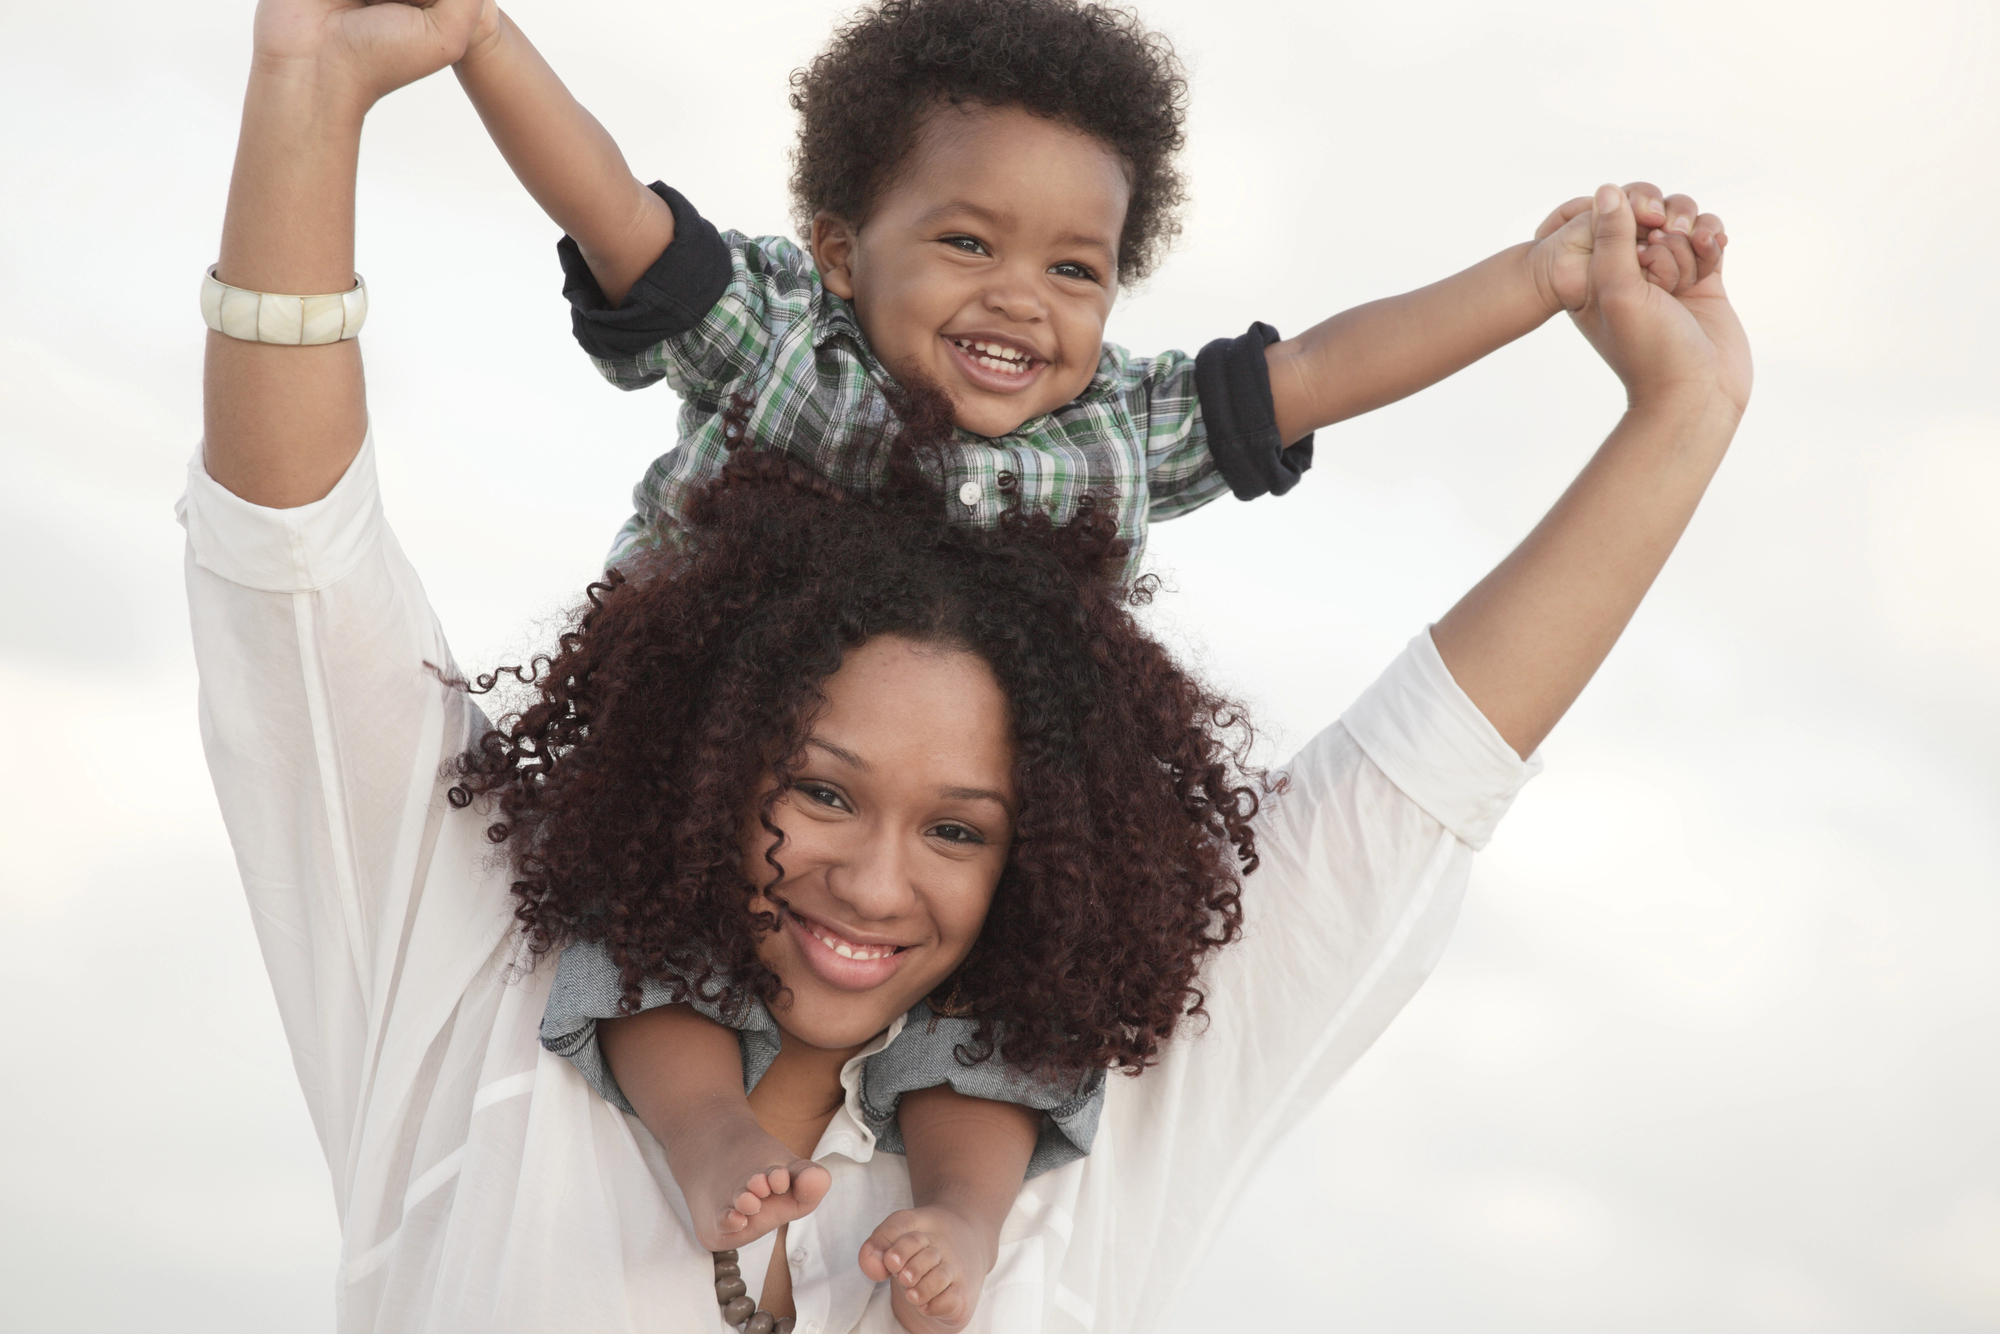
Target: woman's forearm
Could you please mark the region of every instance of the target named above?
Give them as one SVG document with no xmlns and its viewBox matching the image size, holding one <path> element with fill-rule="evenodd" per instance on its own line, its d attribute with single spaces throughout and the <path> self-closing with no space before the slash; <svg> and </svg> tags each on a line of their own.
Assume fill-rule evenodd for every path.
<svg viewBox="0 0 2000 1334">
<path fill-rule="evenodd" d="M 1672 552 L 1727 451 L 1742 410 L 1717 394 L 1636 407 L 1624 417 L 1564 494 L 1526 539 L 1432 628 L 1434 644 L 1458 684 L 1514 750 L 1524 757 L 1532 753 L 1572 704 L 1611 650 Z"/>
<path fill-rule="evenodd" d="M 1287 444 L 1321 427 L 1372 411 L 1432 385 L 1542 325 L 1556 310 L 1539 290 L 1530 268 L 1531 243 L 1524 242 L 1429 286 L 1346 310 L 1266 350 L 1277 425 Z"/>
<path fill-rule="evenodd" d="M 673 217 L 667 205 L 634 177 L 612 136 L 573 96 L 517 26 L 502 13 L 492 39 L 474 46 L 454 71 L 508 165 L 546 213 L 576 241 L 607 299 L 616 305 L 673 240 Z"/>
<path fill-rule="evenodd" d="M 249 82 L 225 217 L 217 277 L 233 286 L 268 292 L 307 295 L 344 291 L 353 285 L 355 180 L 361 125 L 371 98 L 321 64 L 259 59 Z M 352 340 L 317 346 L 279 346 L 238 340 L 210 331 L 206 350 L 204 462 L 211 477 L 236 494 L 256 504 L 286 509 L 321 499 L 338 480 L 362 444 L 367 420 L 358 345 Z"/>
</svg>

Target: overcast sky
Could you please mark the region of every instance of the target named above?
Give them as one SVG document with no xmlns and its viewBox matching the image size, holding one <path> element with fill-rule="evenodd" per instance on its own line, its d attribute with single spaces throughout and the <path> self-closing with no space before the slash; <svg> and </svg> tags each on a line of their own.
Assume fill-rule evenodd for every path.
<svg viewBox="0 0 2000 1334">
<path fill-rule="evenodd" d="M 1729 281 L 1758 357 L 1757 396 L 1709 501 L 1619 650 L 1544 751 L 1548 765 L 1477 865 L 1460 932 L 1431 984 L 1259 1181 L 1168 1334 L 1244 1327 L 1397 1331 L 2000 1331 L 2000 534 L 2000 280 L 1991 224 L 2000 206 L 2000 10 L 1978 3 L 1491 4 L 1153 0 L 1142 8 L 1192 66 L 1191 216 L 1181 248 L 1114 315 L 1110 336 L 1140 351 L 1195 346 L 1262 318 L 1288 333 L 1347 306 L 1432 280 L 1516 241 L 1562 199 L 1637 176 L 1692 193 L 1730 223 Z M 0 1321 L 21 1331 L 330 1330 L 335 1216 L 200 757 L 173 502 L 199 433 L 199 274 L 214 255 L 248 49 L 249 3 L 28 5 L 0 3 L 0 684 L 10 708 L 0 783 L 0 1008 L 15 1039 L 0 1112 Z M 362 163 L 359 265 L 372 287 L 366 358 L 389 513 L 468 667 L 535 642 L 600 558 L 643 463 L 672 442 L 670 391 L 619 396 L 570 342 L 548 225 L 513 184 L 448 75 L 394 96 L 371 117 Z M 1274 759 L 1330 721 L 1399 647 L 1518 540 L 1617 417 L 1619 386 L 1561 320 L 1430 393 L 1320 435 L 1315 471 L 1286 499 L 1217 505 L 1154 532 L 1163 629 L 1263 720 Z M 786 72 L 815 52 L 841 7 L 822 2 L 532 4 L 512 10 L 647 178 L 666 177 L 723 226 L 785 230 Z"/>
</svg>

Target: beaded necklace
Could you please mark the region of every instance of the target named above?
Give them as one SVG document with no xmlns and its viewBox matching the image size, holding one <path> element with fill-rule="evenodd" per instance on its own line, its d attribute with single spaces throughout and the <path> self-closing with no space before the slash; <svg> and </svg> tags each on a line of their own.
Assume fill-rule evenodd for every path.
<svg viewBox="0 0 2000 1334">
<path fill-rule="evenodd" d="M 743 1334 L 792 1334 L 795 1317 L 776 1317 L 769 1312 L 756 1309 L 756 1303 L 747 1295 L 747 1284 L 741 1274 L 738 1250 L 713 1252 L 716 1296 L 726 1324 L 742 1327 Z"/>
</svg>

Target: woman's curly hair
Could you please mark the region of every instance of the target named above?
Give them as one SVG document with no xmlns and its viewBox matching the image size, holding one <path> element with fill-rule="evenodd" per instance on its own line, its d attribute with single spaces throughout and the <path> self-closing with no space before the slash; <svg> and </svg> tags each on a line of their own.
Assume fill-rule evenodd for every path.
<svg viewBox="0 0 2000 1334">
<path fill-rule="evenodd" d="M 917 145 L 928 115 L 941 104 L 1019 107 L 1095 136 L 1126 163 L 1131 192 L 1119 248 L 1119 277 L 1126 282 L 1144 277 L 1180 229 L 1179 211 L 1187 192 L 1173 161 L 1184 141 L 1187 84 L 1171 45 L 1125 10 L 1073 0 L 882 0 L 848 22 L 810 66 L 793 73 L 791 103 L 802 116 L 791 183 L 797 225 L 809 236 L 814 214 L 823 210 L 859 225 Z"/>
<path fill-rule="evenodd" d="M 1076 1074 L 1094 1068 L 1144 1069 L 1184 1015 L 1201 1013 L 1200 962 L 1240 932 L 1239 877 L 1257 866 L 1251 826 L 1260 777 L 1245 767 L 1250 731 L 1239 710 L 1188 676 L 1133 618 L 1153 583 L 1120 584 L 1125 546 L 1103 504 L 1086 504 L 1066 524 L 1014 507 L 993 530 L 952 523 L 937 482 L 935 443 L 950 432 L 950 403 L 906 393 L 897 437 L 868 447 L 878 484 L 867 495 L 847 493 L 777 453 L 739 447 L 688 509 L 686 540 L 644 568 L 597 583 L 553 654 L 514 671 L 533 694 L 459 760 L 455 806 L 487 795 L 497 818 L 487 833 L 513 855 L 517 917 L 537 953 L 578 940 L 602 941 L 622 972 L 628 1009 L 648 976 L 727 1004 L 778 997 L 782 984 L 755 954 L 776 916 L 750 911 L 740 831 L 753 810 L 776 839 L 771 816 L 845 652 L 887 634 L 972 652 L 988 663 L 1010 707 L 1019 808 L 1012 845 L 980 937 L 938 993 L 981 1021 L 965 1061 L 999 1055 L 1020 1069 Z M 781 840 L 766 859 L 782 865 Z"/>
</svg>

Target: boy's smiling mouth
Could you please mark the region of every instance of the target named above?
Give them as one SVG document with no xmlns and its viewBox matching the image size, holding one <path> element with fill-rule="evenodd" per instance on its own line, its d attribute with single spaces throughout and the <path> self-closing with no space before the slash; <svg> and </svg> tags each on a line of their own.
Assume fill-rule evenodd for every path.
<svg viewBox="0 0 2000 1334">
<path fill-rule="evenodd" d="M 966 379 L 977 387 L 990 392 L 1014 393 L 1037 381 L 1050 362 L 1015 343 L 986 336 L 946 336 L 942 337 L 950 351 L 949 355 Z"/>
</svg>

